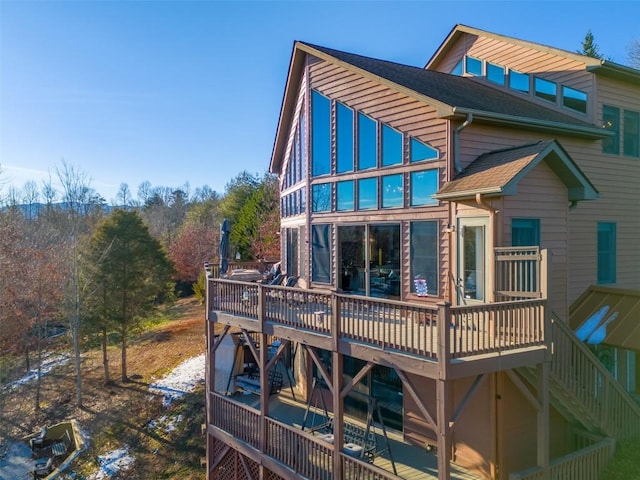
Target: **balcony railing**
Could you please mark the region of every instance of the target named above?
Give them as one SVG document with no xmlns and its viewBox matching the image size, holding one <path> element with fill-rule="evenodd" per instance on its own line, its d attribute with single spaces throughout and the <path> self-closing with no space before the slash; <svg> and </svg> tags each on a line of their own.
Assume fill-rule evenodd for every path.
<svg viewBox="0 0 640 480">
<path fill-rule="evenodd" d="M 243 318 L 255 322 L 255 331 L 263 331 L 266 324 L 308 331 L 340 341 L 360 342 L 379 349 L 434 359 L 454 359 L 531 347 L 545 346 L 546 299 L 532 299 L 468 306 L 430 305 L 340 294 L 336 293 L 209 278 L 208 287 L 209 310 Z"/>
</svg>

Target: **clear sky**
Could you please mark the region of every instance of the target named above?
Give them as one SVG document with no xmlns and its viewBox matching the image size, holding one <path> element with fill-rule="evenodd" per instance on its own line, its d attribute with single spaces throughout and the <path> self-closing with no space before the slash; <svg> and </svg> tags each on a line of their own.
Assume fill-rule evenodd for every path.
<svg viewBox="0 0 640 480">
<path fill-rule="evenodd" d="M 0 1 L 0 166 L 0 194 L 12 184 L 20 189 L 28 179 L 40 184 L 65 162 L 91 179 L 91 185 L 108 201 L 114 200 L 119 184 L 126 182 L 134 194 L 145 179 L 155 186 L 179 187 L 188 182 L 192 190 L 205 184 L 222 194 L 228 181 L 244 170 L 261 175 L 268 169 L 293 42 L 299 40 L 405 64 L 423 66 L 456 23 L 574 51 L 590 27 L 603 54 L 620 64 L 627 61 L 626 47 L 640 36 L 640 2 L 456 1 L 369 2 L 365 1 L 233 2 L 203 1 Z"/>
</svg>

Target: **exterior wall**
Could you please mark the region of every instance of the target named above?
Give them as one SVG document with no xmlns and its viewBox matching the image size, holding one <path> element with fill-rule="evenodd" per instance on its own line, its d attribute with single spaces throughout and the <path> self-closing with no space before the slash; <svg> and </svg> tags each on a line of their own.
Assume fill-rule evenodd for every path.
<svg viewBox="0 0 640 480">
<path fill-rule="evenodd" d="M 557 105 L 555 109 L 589 122 L 594 122 L 596 115 L 593 74 L 585 71 L 585 63 L 566 57 L 561 57 L 552 52 L 492 38 L 465 33 L 437 65 L 431 67 L 448 74 L 465 54 L 506 67 L 522 73 L 527 73 L 558 83 L 558 94 L 560 94 L 560 85 L 565 85 L 586 92 L 588 96 L 587 116 Z M 525 96 L 530 100 L 552 108 L 554 104 L 534 97 L 532 93 L 528 95 L 488 82 L 486 84 L 499 88 L 503 88 L 513 94 Z"/>
<path fill-rule="evenodd" d="M 465 407 L 456 423 L 454 433 L 454 454 L 453 459 L 456 464 L 468 469 L 484 478 L 490 478 L 494 453 L 493 432 L 495 419 L 494 408 L 491 401 L 492 381 L 485 381 L 478 389 Z M 415 403 L 409 395 L 405 393 L 404 398 L 405 419 L 404 428 L 404 437 L 407 442 L 420 446 L 437 444 L 436 434 L 421 416 Z M 409 376 L 422 400 L 434 415 L 436 406 L 435 380 L 422 377 Z M 453 393 L 451 400 L 454 407 L 460 404 L 473 382 L 473 378 L 466 378 L 454 382 L 452 387 Z"/>
<path fill-rule="evenodd" d="M 440 152 L 439 159 L 424 162 L 408 163 L 388 167 L 321 176 L 309 180 L 309 184 L 341 180 L 352 180 L 360 178 L 398 173 L 402 172 L 404 177 L 405 206 L 410 204 L 409 178 L 412 171 L 437 167 L 441 184 L 448 176 L 447 162 L 448 154 L 448 121 L 437 118 L 435 109 L 379 83 L 348 71 L 340 66 L 327 62 L 309 62 L 309 88 L 314 89 L 333 100 L 337 100 L 351 108 L 404 133 L 405 158 L 409 150 L 409 136 L 428 144 Z M 419 298 L 410 294 L 410 221 L 425 220 L 438 220 L 441 232 L 439 250 L 440 275 L 439 298 L 444 293 L 449 254 L 448 236 L 444 231 L 448 222 L 449 209 L 446 202 L 441 201 L 439 205 L 345 212 L 319 213 L 308 213 L 310 223 L 355 224 L 392 222 L 400 224 L 402 289 L 400 298 L 418 300 Z M 337 249 L 333 247 L 333 279 L 336 286 L 338 272 Z M 333 228 L 333 246 L 337 245 L 337 230 Z M 335 152 L 332 153 L 332 171 L 335 171 Z"/>
<path fill-rule="evenodd" d="M 540 220 L 540 246 L 549 250 L 551 258 L 548 282 L 548 296 L 552 310 L 563 318 L 568 318 L 567 289 L 568 222 L 567 191 L 566 187 L 546 163 L 542 162 L 520 182 L 518 189 L 518 195 L 505 197 L 502 208 L 499 214 L 503 232 L 501 242 L 503 246 L 511 246 L 511 227 L 513 218 L 536 218 Z"/>
</svg>

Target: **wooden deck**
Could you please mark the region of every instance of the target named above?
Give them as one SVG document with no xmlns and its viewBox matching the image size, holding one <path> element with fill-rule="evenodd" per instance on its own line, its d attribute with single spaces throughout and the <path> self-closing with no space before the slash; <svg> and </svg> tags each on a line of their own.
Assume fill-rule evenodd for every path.
<svg viewBox="0 0 640 480">
<path fill-rule="evenodd" d="M 306 452 L 305 443 L 309 444 L 308 450 L 315 452 L 310 462 L 300 462 L 300 452 L 296 452 L 296 460 L 283 456 L 282 461 L 289 465 L 297 465 L 302 472 L 307 472 L 313 479 L 332 478 L 330 461 L 332 446 L 306 431 L 301 430 L 306 406 L 302 403 L 294 401 L 288 394 L 282 393 L 270 398 L 269 411 L 273 425 L 282 425 L 281 430 L 287 432 L 287 441 L 294 445 L 299 445 Z M 376 456 L 372 464 L 380 479 L 430 480 L 438 478 L 437 465 L 437 456 L 433 453 L 405 443 L 400 432 L 387 430 L 391 451 L 397 472 L 395 476 L 388 451 Z M 215 395 L 214 401 L 226 414 L 233 410 L 244 410 L 246 418 L 259 418 L 259 397 L 255 395 L 245 395 L 226 397 Z M 250 444 L 259 444 L 259 421 L 240 422 L 240 439 Z M 455 480 L 476 480 L 481 478 L 453 464 L 451 478 Z M 228 426 L 224 416 L 212 419 L 214 426 L 227 430 Z M 381 446 L 386 444 L 381 428 L 377 425 L 375 432 L 377 445 Z M 269 442 L 271 455 L 276 459 L 282 455 L 278 450 L 277 442 Z M 353 465 L 366 470 L 369 465 L 357 459 L 353 460 L 344 459 Z M 375 478 L 369 477 L 362 469 L 354 479 Z M 364 423 L 349 417 L 349 421 L 364 427 Z M 317 411 L 313 412 L 319 416 L 323 413 Z"/>
</svg>

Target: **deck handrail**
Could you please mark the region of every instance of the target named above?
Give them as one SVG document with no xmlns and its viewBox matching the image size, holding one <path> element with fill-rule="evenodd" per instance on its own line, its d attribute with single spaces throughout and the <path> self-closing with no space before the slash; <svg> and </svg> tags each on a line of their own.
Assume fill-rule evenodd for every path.
<svg viewBox="0 0 640 480">
<path fill-rule="evenodd" d="M 587 346 L 577 338 L 575 334 L 567 324 L 556 316 L 552 314 L 551 325 L 552 354 L 551 371 L 552 378 L 563 386 L 582 407 L 586 409 L 602 429 L 609 435 L 619 438 L 626 438 L 636 435 L 640 432 L 640 408 L 614 377 Z"/>
<path fill-rule="evenodd" d="M 265 285 L 256 283 L 210 278 L 208 282 L 208 312 L 216 311 L 256 321 L 256 331 L 264 331 L 263 324 L 268 323 L 312 332 L 337 341 L 355 341 L 380 349 L 448 362 L 452 360 L 531 347 L 545 347 L 546 299 L 526 299 L 476 305 L 456 306 L 401 301 L 344 294 L 319 290 Z M 440 335 L 444 341 L 439 344 Z"/>
<path fill-rule="evenodd" d="M 509 480 L 544 480 L 545 478 L 562 479 L 599 480 L 601 473 L 612 457 L 615 451 L 615 444 L 616 442 L 614 438 L 605 438 L 592 445 L 555 459 L 550 462 L 549 469 L 549 476 L 545 477 L 543 467 L 536 467 L 519 472 L 510 473 Z"/>
</svg>

